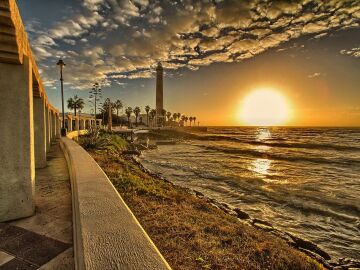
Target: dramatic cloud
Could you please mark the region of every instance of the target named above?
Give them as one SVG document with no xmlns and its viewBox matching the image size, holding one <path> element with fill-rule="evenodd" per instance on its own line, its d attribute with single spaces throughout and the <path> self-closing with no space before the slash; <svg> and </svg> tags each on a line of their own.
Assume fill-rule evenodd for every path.
<svg viewBox="0 0 360 270">
<path fill-rule="evenodd" d="M 63 57 L 68 64 L 67 82 L 80 89 L 88 88 L 95 79 L 108 85 L 112 83 L 122 84 L 124 79 L 148 78 L 153 76 L 152 68 L 158 61 L 162 61 L 166 69 L 173 70 L 184 68 L 195 70 L 202 66 L 209 65 L 213 63 L 241 61 L 250 58 L 290 40 L 300 37 L 321 38 L 333 31 L 359 27 L 360 7 L 358 0 L 333 0 L 329 1 L 313 0 L 285 1 L 247 0 L 183 1 L 137 0 L 83 0 L 82 8 L 63 21 L 55 24 L 49 29 L 31 34 L 34 51 L 40 60 L 44 71 L 51 82 L 54 75 L 53 66 L 58 57 Z M 359 48 L 341 51 L 342 54 L 359 57 Z M 36 29 L 37 25 L 31 27 Z"/>
</svg>

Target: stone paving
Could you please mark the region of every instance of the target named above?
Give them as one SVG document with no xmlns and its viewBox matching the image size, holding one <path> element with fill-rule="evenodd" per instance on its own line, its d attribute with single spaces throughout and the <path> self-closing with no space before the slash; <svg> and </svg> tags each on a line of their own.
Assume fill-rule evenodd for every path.
<svg viewBox="0 0 360 270">
<path fill-rule="evenodd" d="M 36 206 L 36 213 L 34 216 L 10 222 L 0 223 L 0 270 L 15 270 L 52 269 L 61 270 L 74 269 L 72 227 L 71 190 L 69 176 L 65 159 L 57 141 L 52 146 L 48 155 L 47 167 L 36 170 L 36 194 L 35 198 Z"/>
</svg>

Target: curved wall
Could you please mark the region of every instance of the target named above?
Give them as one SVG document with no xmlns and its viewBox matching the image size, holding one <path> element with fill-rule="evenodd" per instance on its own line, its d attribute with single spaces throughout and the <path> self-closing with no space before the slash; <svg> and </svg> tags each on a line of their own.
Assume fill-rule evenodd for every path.
<svg viewBox="0 0 360 270">
<path fill-rule="evenodd" d="M 100 269 L 153 270 L 171 269 L 168 264 L 158 250 L 126 204 L 116 190 L 104 172 L 95 161 L 80 145 L 68 138 L 63 137 L 60 141 L 61 148 L 62 148 L 66 158 L 70 174 L 72 189 L 74 240 L 75 259 L 76 263 L 76 269 Z"/>
</svg>

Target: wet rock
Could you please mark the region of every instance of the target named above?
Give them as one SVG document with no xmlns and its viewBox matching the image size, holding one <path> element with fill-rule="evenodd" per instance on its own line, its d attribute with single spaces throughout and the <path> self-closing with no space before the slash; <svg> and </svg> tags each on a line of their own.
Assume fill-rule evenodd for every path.
<svg viewBox="0 0 360 270">
<path fill-rule="evenodd" d="M 321 263 L 325 268 L 326 266 L 326 269 L 333 269 L 333 268 L 329 263 L 329 262 L 319 255 L 318 254 L 308 250 L 300 248 L 297 248 L 301 251 L 317 261 L 317 262 Z"/>
<path fill-rule="evenodd" d="M 217 201 L 215 199 L 211 198 L 209 198 L 208 201 L 213 204 L 217 204 Z"/>
<path fill-rule="evenodd" d="M 254 220 L 253 218 L 253 222 L 254 226 L 256 224 L 261 224 L 269 227 L 273 227 L 272 224 L 266 221 L 255 218 Z"/>
<path fill-rule="evenodd" d="M 194 190 L 195 195 L 200 198 L 204 198 L 206 196 L 204 194 L 198 191 Z"/>
<path fill-rule="evenodd" d="M 227 214 L 228 212 L 228 214 L 233 216 L 236 217 L 237 217 L 237 213 L 236 212 L 232 210 L 228 210 Z"/>
<path fill-rule="evenodd" d="M 290 236 L 294 242 L 294 246 L 300 249 L 300 248 L 303 249 L 310 251 L 319 255 L 326 260 L 330 260 L 331 258 L 329 254 L 323 250 L 321 249 L 315 244 L 307 240 L 302 239 L 298 237 L 291 235 Z"/>
<path fill-rule="evenodd" d="M 248 214 L 240 209 L 238 208 L 234 208 L 233 211 L 235 211 L 237 215 L 238 218 L 243 219 L 250 219 L 250 218 L 249 214 Z"/>
<path fill-rule="evenodd" d="M 224 202 L 220 202 L 219 204 L 225 208 L 229 209 L 230 210 L 231 209 L 229 205 L 228 204 Z"/>
<path fill-rule="evenodd" d="M 280 238 L 285 240 L 288 244 L 294 246 L 295 243 L 289 235 L 289 234 L 280 230 L 274 228 L 274 231 L 273 229 L 272 234 Z"/>
</svg>

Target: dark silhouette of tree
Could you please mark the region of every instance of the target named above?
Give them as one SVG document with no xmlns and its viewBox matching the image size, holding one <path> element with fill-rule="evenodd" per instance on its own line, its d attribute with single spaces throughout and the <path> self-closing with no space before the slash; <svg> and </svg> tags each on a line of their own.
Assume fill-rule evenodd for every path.
<svg viewBox="0 0 360 270">
<path fill-rule="evenodd" d="M 178 118 L 177 113 L 173 113 L 173 115 L 172 116 L 174 121 L 176 122 L 177 118 Z"/>
<path fill-rule="evenodd" d="M 141 111 L 140 107 L 136 106 L 133 111 L 135 115 L 135 123 L 137 127 L 138 125 L 138 118 Z"/>
<path fill-rule="evenodd" d="M 125 111 L 126 114 L 128 119 L 128 127 L 130 127 L 130 118 L 133 111 L 134 110 L 130 107 L 127 107 Z"/>
<path fill-rule="evenodd" d="M 185 120 L 186 116 L 185 115 L 181 115 L 181 122 L 182 120 L 184 127 L 185 125 Z"/>
<path fill-rule="evenodd" d="M 117 120 L 117 125 L 119 121 L 119 109 L 120 111 L 123 107 L 123 105 L 121 101 L 122 100 L 116 100 L 113 106 L 116 110 Z"/>
<path fill-rule="evenodd" d="M 172 113 L 168 111 L 166 114 L 167 120 L 169 123 L 170 121 L 170 119 L 172 115 Z"/>
<path fill-rule="evenodd" d="M 154 120 L 156 115 L 156 110 L 155 109 L 151 109 L 150 114 L 149 112 L 150 116 L 152 122 L 152 124 Z"/>
</svg>

